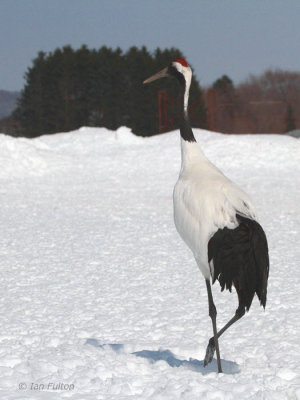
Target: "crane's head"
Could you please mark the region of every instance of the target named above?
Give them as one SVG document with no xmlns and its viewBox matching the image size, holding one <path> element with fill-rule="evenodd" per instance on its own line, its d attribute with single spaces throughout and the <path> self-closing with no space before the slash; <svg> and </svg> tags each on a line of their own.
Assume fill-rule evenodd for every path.
<svg viewBox="0 0 300 400">
<path fill-rule="evenodd" d="M 170 65 L 152 76 L 145 80 L 143 83 L 149 83 L 158 79 L 166 77 L 171 77 L 175 78 L 178 82 L 188 90 L 190 86 L 192 75 L 192 71 L 190 67 L 184 58 L 176 58 Z"/>
</svg>

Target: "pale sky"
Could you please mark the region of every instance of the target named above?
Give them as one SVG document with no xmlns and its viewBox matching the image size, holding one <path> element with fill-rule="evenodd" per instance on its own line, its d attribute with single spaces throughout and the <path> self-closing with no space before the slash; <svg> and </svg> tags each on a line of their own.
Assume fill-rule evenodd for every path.
<svg viewBox="0 0 300 400">
<path fill-rule="evenodd" d="M 182 51 L 193 68 L 201 85 L 209 85 L 225 73 L 237 84 L 252 74 L 259 74 L 270 68 L 300 71 L 300 0 L 0 0 L 0 14 L 1 18 L 0 31 L 0 89 L 11 90 L 20 90 L 24 85 L 24 74 L 40 50 L 47 51 L 69 44 L 76 49 L 85 44 L 90 48 L 98 48 L 104 45 L 114 48 L 119 46 L 125 51 L 133 45 L 140 47 L 144 45 L 151 51 L 158 47 L 163 48 L 176 47 Z"/>
</svg>

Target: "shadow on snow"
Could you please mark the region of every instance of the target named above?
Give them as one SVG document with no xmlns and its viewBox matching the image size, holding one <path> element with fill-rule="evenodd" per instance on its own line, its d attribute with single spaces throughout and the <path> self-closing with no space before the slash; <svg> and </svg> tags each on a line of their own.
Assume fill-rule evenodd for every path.
<svg viewBox="0 0 300 400">
<path fill-rule="evenodd" d="M 158 361 L 164 361 L 171 367 L 183 367 L 190 370 L 201 373 L 203 375 L 205 375 L 213 372 L 217 372 L 217 362 L 215 358 L 213 360 L 208 366 L 204 367 L 204 362 L 196 359 L 190 358 L 187 360 L 183 360 L 178 358 L 169 350 L 144 350 L 133 352 L 127 352 L 123 344 L 103 344 L 99 343 L 97 339 L 90 338 L 86 340 L 86 344 L 92 345 L 97 348 L 103 348 L 101 349 L 109 348 L 116 353 L 123 354 L 130 354 L 147 359 L 151 364 L 152 364 Z M 224 374 L 235 374 L 240 372 L 239 366 L 237 363 L 221 359 Z"/>
</svg>

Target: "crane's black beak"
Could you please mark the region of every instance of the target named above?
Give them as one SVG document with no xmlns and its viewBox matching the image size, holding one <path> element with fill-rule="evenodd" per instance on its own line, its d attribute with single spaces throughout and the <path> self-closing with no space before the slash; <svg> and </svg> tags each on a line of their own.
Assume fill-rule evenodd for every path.
<svg viewBox="0 0 300 400">
<path fill-rule="evenodd" d="M 149 83 L 156 80 L 164 77 L 168 77 L 169 76 L 168 71 L 168 67 L 165 68 L 157 73 L 153 75 L 147 79 L 143 81 L 143 84 Z"/>
</svg>

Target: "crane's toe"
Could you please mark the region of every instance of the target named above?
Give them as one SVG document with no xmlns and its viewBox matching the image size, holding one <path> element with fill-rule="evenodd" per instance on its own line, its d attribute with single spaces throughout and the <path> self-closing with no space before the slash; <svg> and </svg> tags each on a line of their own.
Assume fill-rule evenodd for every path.
<svg viewBox="0 0 300 400">
<path fill-rule="evenodd" d="M 211 338 L 209 341 L 209 343 L 206 350 L 206 354 L 204 360 L 204 367 L 209 364 L 212 360 L 215 352 L 215 347 L 214 338 Z"/>
</svg>

